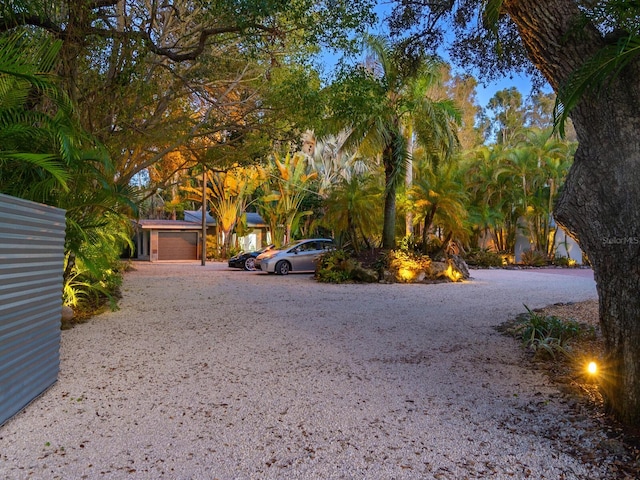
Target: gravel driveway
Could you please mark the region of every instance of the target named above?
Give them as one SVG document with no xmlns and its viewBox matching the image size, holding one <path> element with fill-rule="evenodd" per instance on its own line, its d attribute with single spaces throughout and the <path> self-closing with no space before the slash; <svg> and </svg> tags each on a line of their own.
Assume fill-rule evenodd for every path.
<svg viewBox="0 0 640 480">
<path fill-rule="evenodd" d="M 126 275 L 120 311 L 103 314 L 62 334 L 61 371 L 58 383 L 0 429 L 0 479 L 77 479 L 449 479 L 480 478 L 589 479 L 606 478 L 606 465 L 589 463 L 587 454 L 606 438 L 589 415 L 580 415 L 541 373 L 524 367 L 524 355 L 515 341 L 496 332 L 494 327 L 530 307 L 595 298 L 595 283 L 589 271 L 567 276 L 543 271 L 472 270 L 473 280 L 459 284 L 415 285 L 318 285 L 309 274 L 282 277 L 228 269 L 222 264 L 139 263 Z"/>
</svg>

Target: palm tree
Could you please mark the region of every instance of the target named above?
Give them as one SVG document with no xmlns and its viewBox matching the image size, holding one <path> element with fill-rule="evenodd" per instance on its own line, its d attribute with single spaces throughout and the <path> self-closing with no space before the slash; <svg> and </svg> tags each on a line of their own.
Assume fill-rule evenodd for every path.
<svg viewBox="0 0 640 480">
<path fill-rule="evenodd" d="M 333 188 L 325 202 L 326 207 L 325 216 L 325 225 L 335 232 L 334 236 L 342 240 L 339 244 L 349 242 L 357 254 L 360 250 L 362 242 L 367 249 L 372 249 L 371 240 L 375 237 L 379 237 L 380 233 L 376 228 L 382 213 L 379 208 L 379 198 L 382 190 L 375 180 L 373 176 L 353 176 L 348 179 L 343 179 L 338 185 Z"/>
<path fill-rule="evenodd" d="M 404 179 L 405 166 L 409 158 L 408 145 L 403 131 L 407 124 L 412 124 L 417 139 L 434 158 L 448 158 L 457 144 L 456 132 L 452 125 L 459 120 L 459 114 L 450 100 L 436 101 L 428 96 L 429 89 L 439 78 L 441 63 L 431 58 L 422 57 L 410 67 L 401 64 L 390 43 L 383 38 L 370 36 L 365 39 L 370 55 L 366 65 L 357 67 L 347 73 L 332 86 L 334 93 L 334 121 L 339 130 L 348 129 L 350 133 L 345 146 L 356 145 L 364 156 L 371 158 L 381 157 L 385 175 L 384 215 L 382 241 L 383 249 L 395 248 L 396 189 Z"/>
<path fill-rule="evenodd" d="M 253 167 L 244 167 L 236 166 L 226 171 L 218 171 L 206 170 L 206 196 L 218 226 L 218 232 L 222 238 L 219 244 L 223 245 L 223 256 L 228 254 L 231 246 L 232 232 L 243 214 L 254 191 L 267 179 L 263 170 Z M 187 186 L 182 189 L 190 195 L 189 199 L 200 201 L 202 194 L 200 188 Z"/>
<path fill-rule="evenodd" d="M 530 194 L 531 215 L 530 224 L 533 228 L 531 235 L 531 239 L 536 249 L 545 252 L 550 257 L 553 253 L 555 232 L 551 232 L 553 206 L 558 190 L 564 179 L 572 162 L 574 147 L 571 143 L 560 139 L 549 130 L 531 129 L 529 133 L 526 147 L 532 156 L 537 159 L 536 167 L 530 173 L 535 183 L 535 187 Z"/>
<path fill-rule="evenodd" d="M 357 149 L 347 150 L 344 145 L 349 135 L 345 130 L 335 135 L 330 135 L 317 139 L 313 132 L 306 132 L 303 138 L 309 145 L 313 145 L 310 152 L 306 152 L 309 156 L 309 167 L 311 171 L 317 172 L 319 181 L 319 195 L 324 198 L 330 194 L 332 188 L 345 180 L 349 182 L 353 175 L 363 175 L 369 172 L 371 168 L 358 153 Z"/>
<path fill-rule="evenodd" d="M 52 73 L 61 42 L 51 42 L 44 38 L 35 38 L 23 32 L 0 36 L 0 107 L 0 192 L 41 202 L 48 200 L 50 190 L 66 189 L 70 166 L 76 159 L 78 139 L 74 138 L 78 132 L 73 125 L 71 117 L 72 106 L 69 100 L 56 85 Z M 41 108 L 37 99 L 48 102 L 51 107 L 47 109 Z"/>
<path fill-rule="evenodd" d="M 484 237 L 491 236 L 495 250 L 499 252 L 508 252 L 513 250 L 515 239 L 515 228 L 517 217 L 514 219 L 513 203 L 514 189 L 512 184 L 506 180 L 509 171 L 505 165 L 505 156 L 507 151 L 503 145 L 497 144 L 490 146 L 481 146 L 470 152 L 464 167 L 464 175 L 470 196 L 469 209 L 470 220 L 478 231 L 478 237 Z"/>
<path fill-rule="evenodd" d="M 436 170 L 429 165 L 424 163 L 416 167 L 418 173 L 409 192 L 409 196 L 413 207 L 416 222 L 422 223 L 422 245 L 424 253 L 428 253 L 428 236 L 433 232 L 433 227 L 438 227 L 442 234 L 442 248 L 446 249 L 450 241 L 455 240 L 466 242 L 468 236 L 465 223 L 468 215 L 466 207 L 467 197 L 463 184 L 458 166 L 454 164 L 450 164 Z"/>
<path fill-rule="evenodd" d="M 80 285 L 96 292 L 109 293 L 109 284 L 117 274 L 114 269 L 124 245 L 130 245 L 130 222 L 123 212 L 135 212 L 134 196 L 129 185 L 117 185 L 113 164 L 103 148 L 80 128 L 73 115 L 73 106 L 67 96 L 57 86 L 53 72 L 60 43 L 31 31 L 17 32 L 0 36 L 0 192 L 22 198 L 49 204 L 66 210 L 65 261 L 64 280 L 67 287 L 73 278 L 75 289 Z M 65 287 L 65 292 L 75 290 Z M 77 291 L 71 297 L 78 298 Z"/>
</svg>

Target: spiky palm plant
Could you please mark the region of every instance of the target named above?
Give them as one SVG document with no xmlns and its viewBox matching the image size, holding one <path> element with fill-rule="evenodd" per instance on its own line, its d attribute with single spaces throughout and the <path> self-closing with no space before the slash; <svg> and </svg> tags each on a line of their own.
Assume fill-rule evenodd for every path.
<svg viewBox="0 0 640 480">
<path fill-rule="evenodd" d="M 115 175 L 111 161 L 104 151 L 75 121 L 72 103 L 57 84 L 53 72 L 60 43 L 29 30 L 0 35 L 0 192 L 14 196 L 49 204 L 66 210 L 67 225 L 65 243 L 66 258 L 64 280 L 74 279 L 75 289 L 110 282 L 109 277 L 117 276 L 113 265 L 118 259 L 122 245 L 130 242 L 129 222 L 122 212 L 136 210 L 129 185 L 119 185 L 114 181 Z M 83 296 L 76 291 L 69 298 Z M 80 276 L 78 262 L 82 263 Z M 118 255 L 111 254 L 118 248 Z"/>
<path fill-rule="evenodd" d="M 61 45 L 60 41 L 50 42 L 45 37 L 40 38 L 20 31 L 0 36 L 0 191 L 18 197 L 38 201 L 46 201 L 52 191 L 67 189 L 67 181 L 69 177 L 69 166 L 74 160 L 76 142 L 71 119 L 72 107 L 68 99 L 57 86 L 52 73 L 56 57 Z"/>
</svg>

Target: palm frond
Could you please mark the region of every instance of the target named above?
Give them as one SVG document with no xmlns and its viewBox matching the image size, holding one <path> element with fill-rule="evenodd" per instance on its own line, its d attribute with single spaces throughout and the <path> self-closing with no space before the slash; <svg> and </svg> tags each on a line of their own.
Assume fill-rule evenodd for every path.
<svg viewBox="0 0 640 480">
<path fill-rule="evenodd" d="M 618 40 L 615 44 L 608 45 L 600 50 L 571 75 L 569 79 L 559 90 L 554 109 L 554 125 L 559 131 L 564 136 L 566 121 L 570 113 L 576 106 L 584 95 L 596 92 L 603 88 L 614 78 L 632 61 L 640 56 L 640 35 L 628 35 Z"/>
<path fill-rule="evenodd" d="M 484 3 L 484 7 L 482 13 L 482 18 L 483 26 L 490 32 L 495 35 L 497 34 L 499 21 L 500 20 L 503 2 L 505 0 L 486 0 Z"/>
</svg>

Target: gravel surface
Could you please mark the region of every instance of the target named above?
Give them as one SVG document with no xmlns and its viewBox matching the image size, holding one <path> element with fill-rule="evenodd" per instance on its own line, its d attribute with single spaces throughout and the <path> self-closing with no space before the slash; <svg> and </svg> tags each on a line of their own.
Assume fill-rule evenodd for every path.
<svg viewBox="0 0 640 480">
<path fill-rule="evenodd" d="M 474 270 L 471 281 L 457 284 L 417 285 L 318 285 L 309 274 L 283 277 L 228 269 L 223 264 L 135 263 L 135 270 L 126 274 L 120 311 L 106 313 L 62 333 L 61 370 L 58 383 L 0 429 L 0 479 L 75 479 L 450 479 L 479 478 L 590 479 L 607 478 L 607 465 L 586 456 L 607 438 L 592 417 L 576 414 L 570 403 L 540 371 L 526 367 L 525 355 L 514 340 L 495 331 L 494 327 L 524 311 L 523 303 L 533 309 L 553 303 L 593 299 L 596 295 L 592 274 L 561 275 L 543 271 Z"/>
</svg>

